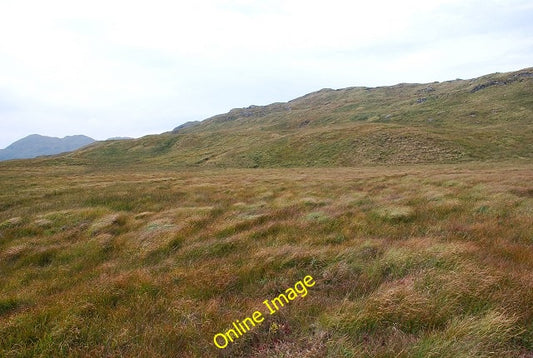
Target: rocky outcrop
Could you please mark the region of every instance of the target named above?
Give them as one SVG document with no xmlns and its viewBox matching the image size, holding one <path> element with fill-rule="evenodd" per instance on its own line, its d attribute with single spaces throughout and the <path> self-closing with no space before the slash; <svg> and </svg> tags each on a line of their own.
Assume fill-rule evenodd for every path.
<svg viewBox="0 0 533 358">
<path fill-rule="evenodd" d="M 172 130 L 172 133 L 177 133 L 182 130 L 186 128 L 188 128 L 196 125 L 200 123 L 200 121 L 189 121 L 187 122 L 182 124 L 176 127 Z"/>
<path fill-rule="evenodd" d="M 474 93 L 492 86 L 505 85 L 511 84 L 511 83 L 519 81 L 523 81 L 523 79 L 528 78 L 533 78 L 533 72 L 525 71 L 526 72 L 522 72 L 514 74 L 507 78 L 508 79 L 493 80 L 477 85 L 469 92 Z"/>
</svg>

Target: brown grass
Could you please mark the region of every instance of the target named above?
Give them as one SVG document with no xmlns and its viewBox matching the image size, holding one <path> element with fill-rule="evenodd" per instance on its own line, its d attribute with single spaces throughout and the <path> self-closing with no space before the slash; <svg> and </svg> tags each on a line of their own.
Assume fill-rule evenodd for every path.
<svg viewBox="0 0 533 358">
<path fill-rule="evenodd" d="M 522 164 L 479 164 L 319 169 L 241 169 L 178 171 L 129 170 L 95 171 L 82 167 L 27 167 L 14 163 L 1 165 L 0 184 L 0 356 L 13 357 L 33 356 L 276 357 L 525 357 L 533 355 L 533 186 L 533 166 Z M 261 302 L 282 292 L 308 274 L 318 281 L 305 298 L 295 300 L 222 351 L 213 345 L 213 334 L 230 329 L 231 322 L 262 308 Z"/>
</svg>

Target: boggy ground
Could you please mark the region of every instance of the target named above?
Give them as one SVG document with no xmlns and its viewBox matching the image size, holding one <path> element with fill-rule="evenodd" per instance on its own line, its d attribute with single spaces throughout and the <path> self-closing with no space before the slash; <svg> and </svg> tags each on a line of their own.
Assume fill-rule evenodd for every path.
<svg viewBox="0 0 533 358">
<path fill-rule="evenodd" d="M 90 170 L 84 167 L 30 167 L 3 163 L 0 178 L 0 357 L 96 357 L 149 357 L 532 357 L 533 351 L 533 166 L 525 164 L 431 165 L 390 168 L 238 169 L 179 171 L 155 171 L 146 169 Z M 273 298 L 309 274 L 317 281 L 305 297 L 299 297 L 221 350 L 214 346 L 213 335 L 229 330 L 233 322 L 261 309 L 263 300 Z"/>
</svg>

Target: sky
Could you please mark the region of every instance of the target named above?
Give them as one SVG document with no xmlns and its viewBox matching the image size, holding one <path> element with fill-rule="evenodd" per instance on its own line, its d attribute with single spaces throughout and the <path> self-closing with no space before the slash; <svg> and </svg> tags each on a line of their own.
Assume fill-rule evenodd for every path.
<svg viewBox="0 0 533 358">
<path fill-rule="evenodd" d="M 398 1 L 376 0 L 367 1 L 347 0 L 202 0 L 190 1 L 162 0 L 140 1 L 97 0 L 87 1 L 63 0 L 0 0 L 0 149 L 32 133 L 60 137 L 82 133 L 99 140 L 119 136 L 137 137 L 168 131 L 187 121 L 205 119 L 233 108 L 287 101 L 322 88 L 340 88 L 354 86 L 380 86 L 406 82 L 422 83 L 460 78 L 467 79 L 490 73 L 511 71 L 533 66 L 533 0 L 408 0 Z"/>
</svg>

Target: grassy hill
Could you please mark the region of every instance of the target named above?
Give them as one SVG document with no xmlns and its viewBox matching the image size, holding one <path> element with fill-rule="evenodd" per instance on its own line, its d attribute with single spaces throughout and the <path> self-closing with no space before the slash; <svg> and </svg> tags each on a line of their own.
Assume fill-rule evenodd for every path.
<svg viewBox="0 0 533 358">
<path fill-rule="evenodd" d="M 0 357 L 253 357 L 405 357 L 533 357 L 533 254 L 532 69 L 474 79 L 427 84 L 404 84 L 391 87 L 323 90 L 286 103 L 239 109 L 163 134 L 134 140 L 99 142 L 78 151 L 53 157 L 0 163 Z M 274 299 L 308 275 L 313 277 L 315 284 L 271 315 L 262 302 Z M 225 333 L 258 310 L 265 319 L 220 350 L 213 341 L 217 334 Z"/>
<path fill-rule="evenodd" d="M 367 88 L 359 87 L 336 90 L 325 89 L 288 102 L 232 110 L 228 113 L 210 118 L 177 131 L 126 142 L 104 142 L 66 156 L 60 162 L 66 163 L 70 160 L 88 164 L 107 165 L 129 165 L 137 163 L 151 163 L 168 167 L 229 167 L 354 166 L 371 164 L 450 163 L 473 161 L 488 161 L 515 159 L 531 160 L 533 150 L 533 68 L 515 72 L 490 75 L 475 79 L 426 84 L 401 84 L 390 87 Z"/>
</svg>

